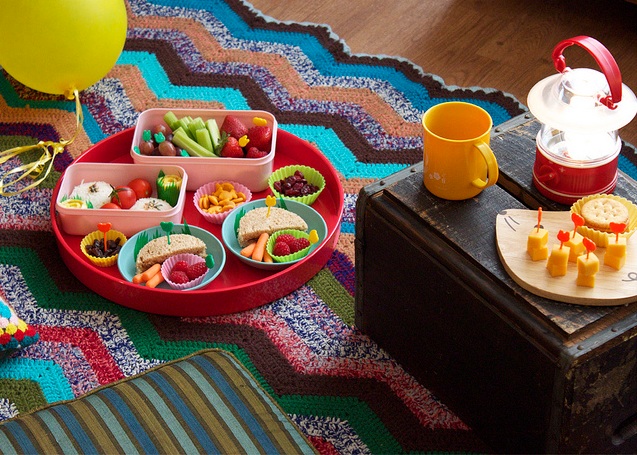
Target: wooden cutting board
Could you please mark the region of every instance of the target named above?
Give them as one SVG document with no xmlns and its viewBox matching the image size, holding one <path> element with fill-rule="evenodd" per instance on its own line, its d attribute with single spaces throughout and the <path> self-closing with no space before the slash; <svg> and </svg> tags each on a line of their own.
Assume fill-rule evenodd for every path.
<svg viewBox="0 0 637 455">
<path fill-rule="evenodd" d="M 604 248 L 597 248 L 594 252 L 600 260 L 600 269 L 596 276 L 595 288 L 576 286 L 577 270 L 576 263 L 569 262 L 566 276 L 552 278 L 546 267 L 546 260 L 532 261 L 526 251 L 527 236 L 537 224 L 537 211 L 517 209 L 504 210 L 496 216 L 496 236 L 499 255 L 504 266 L 508 273 L 520 286 L 537 295 L 558 301 L 575 304 L 595 306 L 606 306 L 626 304 L 637 301 L 637 239 L 628 239 L 626 264 L 618 271 L 603 264 Z M 544 228 L 549 230 L 549 253 L 553 244 L 558 244 L 557 233 L 561 230 L 573 230 L 573 224 L 570 218 L 570 212 L 553 212 L 543 211 L 541 223 Z"/>
</svg>

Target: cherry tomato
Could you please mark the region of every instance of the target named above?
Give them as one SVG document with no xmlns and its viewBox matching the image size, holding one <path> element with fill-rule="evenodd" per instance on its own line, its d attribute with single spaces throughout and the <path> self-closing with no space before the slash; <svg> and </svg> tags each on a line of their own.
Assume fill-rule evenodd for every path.
<svg viewBox="0 0 637 455">
<path fill-rule="evenodd" d="M 140 178 L 136 178 L 129 182 L 127 186 L 135 192 L 137 199 L 146 198 L 150 197 L 152 194 L 152 187 L 150 182 L 144 179 Z"/>
<path fill-rule="evenodd" d="M 114 189 L 114 194 L 111 199 L 111 202 L 119 205 L 123 209 L 128 209 L 134 205 L 137 200 L 136 194 L 130 187 L 124 186 L 119 186 Z"/>
<path fill-rule="evenodd" d="M 108 202 L 100 207 L 100 208 L 105 209 L 114 209 L 121 210 L 121 207 L 115 203 L 111 202 Z"/>
</svg>

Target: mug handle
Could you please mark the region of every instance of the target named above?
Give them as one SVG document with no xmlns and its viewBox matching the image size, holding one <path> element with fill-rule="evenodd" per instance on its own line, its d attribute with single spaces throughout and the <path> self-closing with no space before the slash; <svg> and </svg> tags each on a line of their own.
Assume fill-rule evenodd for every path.
<svg viewBox="0 0 637 455">
<path fill-rule="evenodd" d="M 494 185 L 497 181 L 499 176 L 499 171 L 496 158 L 489 145 L 483 142 L 479 142 L 474 145 L 481 153 L 487 165 L 487 181 L 477 178 L 472 181 L 472 185 L 481 189 Z"/>
</svg>

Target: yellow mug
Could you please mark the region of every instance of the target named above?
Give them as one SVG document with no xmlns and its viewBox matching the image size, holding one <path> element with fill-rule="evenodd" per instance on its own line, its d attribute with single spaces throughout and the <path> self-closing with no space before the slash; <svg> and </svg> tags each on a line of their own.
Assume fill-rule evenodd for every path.
<svg viewBox="0 0 637 455">
<path fill-rule="evenodd" d="M 476 105 L 464 102 L 444 102 L 432 107 L 425 112 L 422 119 L 424 131 L 424 167 L 423 178 L 425 187 L 434 195 L 449 200 L 463 200 L 476 196 L 484 189 L 495 184 L 499 174 L 496 158 L 489 145 L 492 120 L 487 111 Z"/>
</svg>

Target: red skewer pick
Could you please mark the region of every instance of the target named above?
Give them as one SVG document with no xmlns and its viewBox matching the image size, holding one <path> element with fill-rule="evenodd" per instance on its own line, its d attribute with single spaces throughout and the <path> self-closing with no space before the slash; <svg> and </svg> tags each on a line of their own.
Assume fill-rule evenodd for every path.
<svg viewBox="0 0 637 455">
<path fill-rule="evenodd" d="M 611 230 L 615 234 L 616 244 L 618 241 L 619 234 L 624 232 L 626 228 L 626 223 L 619 223 L 611 222 L 610 221 L 609 226 Z"/>
<path fill-rule="evenodd" d="M 542 207 L 538 207 L 537 224 L 536 228 L 537 228 L 536 232 L 539 232 L 541 225 L 542 211 Z"/>
<path fill-rule="evenodd" d="M 593 241 L 586 237 L 583 238 L 583 243 L 586 248 L 587 252 L 586 260 L 587 259 L 588 261 L 590 252 L 594 251 L 596 249 L 596 245 Z"/>
<path fill-rule="evenodd" d="M 564 243 L 567 242 L 570 238 L 570 233 L 571 232 L 567 231 L 560 230 L 557 235 L 558 240 L 561 242 L 560 247 L 561 250 L 562 248 Z"/>
<path fill-rule="evenodd" d="M 583 226 L 585 222 L 584 218 L 580 215 L 574 212 L 573 212 L 571 216 L 571 218 L 574 224 L 573 237 L 574 237 L 578 227 Z"/>
<path fill-rule="evenodd" d="M 111 229 L 112 225 L 112 223 L 108 222 L 101 222 L 103 223 L 98 223 L 98 230 L 103 233 L 103 245 L 104 250 L 105 254 L 107 250 L 107 235 L 106 237 L 107 232 Z"/>
</svg>

